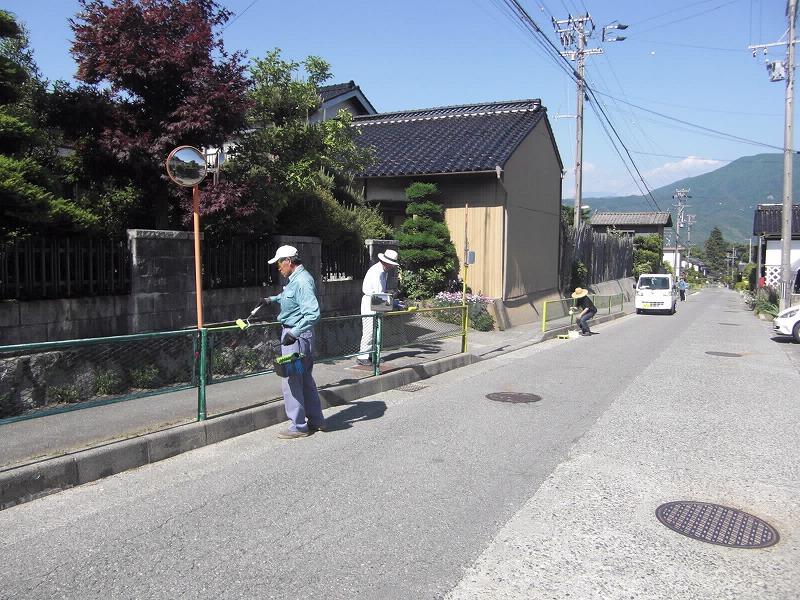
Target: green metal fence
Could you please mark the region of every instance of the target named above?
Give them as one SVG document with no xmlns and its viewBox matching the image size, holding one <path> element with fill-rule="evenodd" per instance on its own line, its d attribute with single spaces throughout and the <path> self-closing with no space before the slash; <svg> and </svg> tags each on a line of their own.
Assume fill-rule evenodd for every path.
<svg viewBox="0 0 800 600">
<path fill-rule="evenodd" d="M 197 420 L 206 419 L 205 386 L 273 371 L 273 360 L 281 354 L 280 322 L 255 323 L 244 330 L 235 325 L 188 330 L 4 346 L 0 346 L 0 424 L 197 387 Z M 457 306 L 369 315 L 355 315 L 322 318 L 315 326 L 315 362 L 330 362 L 358 356 L 364 327 L 371 331 L 373 375 L 380 374 L 381 354 L 384 350 L 430 343 L 436 340 L 458 336 L 462 337 L 462 351 L 466 350 L 466 337 L 463 319 L 464 307 Z"/>
<path fill-rule="evenodd" d="M 571 298 L 563 298 L 558 300 L 544 301 L 542 310 L 541 331 L 544 332 L 550 329 L 567 325 L 572 325 L 575 321 L 575 315 L 580 313 L 576 311 L 570 312 L 570 308 L 576 307 L 576 300 Z M 620 293 L 615 295 L 589 295 L 590 298 L 598 310 L 598 314 L 604 313 L 621 312 L 624 308 L 624 294 Z"/>
</svg>

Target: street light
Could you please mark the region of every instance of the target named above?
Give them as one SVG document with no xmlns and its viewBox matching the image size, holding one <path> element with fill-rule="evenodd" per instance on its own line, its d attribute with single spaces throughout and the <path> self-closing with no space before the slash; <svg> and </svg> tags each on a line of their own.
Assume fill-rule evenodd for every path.
<svg viewBox="0 0 800 600">
<path fill-rule="evenodd" d="M 602 28 L 602 41 L 604 42 L 623 41 L 627 38 L 625 36 L 621 36 L 607 37 L 607 32 L 611 30 L 624 30 L 628 28 L 628 25 L 616 22 L 616 21 Z"/>
<path fill-rule="evenodd" d="M 197 329 L 202 329 L 203 324 L 201 263 L 200 245 L 199 208 L 200 192 L 198 186 L 206 176 L 208 168 L 205 156 L 198 149 L 191 146 L 179 146 L 170 153 L 166 160 L 166 167 L 167 173 L 171 180 L 179 186 L 192 188 L 193 209 L 194 245 L 195 267 L 195 281 L 197 324 Z"/>
</svg>

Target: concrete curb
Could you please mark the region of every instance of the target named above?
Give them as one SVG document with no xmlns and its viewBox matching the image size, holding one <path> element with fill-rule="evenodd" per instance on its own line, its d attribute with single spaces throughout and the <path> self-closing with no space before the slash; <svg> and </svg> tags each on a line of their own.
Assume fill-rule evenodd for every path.
<svg viewBox="0 0 800 600">
<path fill-rule="evenodd" d="M 13 468 L 0 472 L 0 510 L 70 488 L 175 456 L 179 454 L 286 421 L 282 402 L 275 401 L 209 419 L 131 438 Z M 471 353 L 460 354 L 398 369 L 376 377 L 367 378 L 356 382 L 319 390 L 323 408 L 347 404 L 360 398 L 386 391 L 509 352 L 524 348 L 555 337 L 568 330 L 570 326 L 563 326 L 546 332 L 531 340 L 479 356 Z M 595 316 L 594 323 L 600 323 L 623 317 L 629 313 Z"/>
<path fill-rule="evenodd" d="M 0 473 L 0 510 L 66 489 L 172 457 L 182 453 L 286 421 L 282 402 L 276 401 L 212 418 L 143 435 L 9 469 Z M 319 390 L 323 408 L 346 404 L 358 399 L 392 389 L 480 361 L 475 354 L 466 353 L 439 359 L 420 365 L 415 365 L 352 383 Z"/>
<path fill-rule="evenodd" d="M 555 339 L 558 335 L 565 333 L 575 326 L 573 325 L 558 327 L 543 333 L 539 332 L 537 337 L 525 342 L 510 346 L 501 350 L 494 350 L 480 355 L 481 360 L 492 358 L 502 354 L 522 349 L 551 339 Z M 596 316 L 591 322 L 595 324 L 611 321 L 627 316 L 633 313 L 619 312 L 610 314 Z"/>
</svg>

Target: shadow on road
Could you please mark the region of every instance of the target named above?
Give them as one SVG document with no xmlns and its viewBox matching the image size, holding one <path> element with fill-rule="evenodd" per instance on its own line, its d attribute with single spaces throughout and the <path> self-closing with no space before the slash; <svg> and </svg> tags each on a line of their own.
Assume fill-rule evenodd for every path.
<svg viewBox="0 0 800 600">
<path fill-rule="evenodd" d="M 331 416 L 326 419 L 326 430 L 330 432 L 343 430 L 351 428 L 354 423 L 380 418 L 384 415 L 387 407 L 384 401 L 366 401 L 364 402 L 356 402 L 349 404 L 347 408 Z"/>
</svg>

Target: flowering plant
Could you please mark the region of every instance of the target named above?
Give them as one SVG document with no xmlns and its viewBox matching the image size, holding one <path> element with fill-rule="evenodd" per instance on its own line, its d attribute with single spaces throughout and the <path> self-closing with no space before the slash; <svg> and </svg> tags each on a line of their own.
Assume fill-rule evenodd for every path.
<svg viewBox="0 0 800 600">
<path fill-rule="evenodd" d="M 438 303 L 454 304 L 452 305 L 462 304 L 462 292 L 458 291 L 458 292 L 438 292 L 433 299 Z M 466 293 L 466 303 L 485 304 L 490 304 L 493 300 L 486 296 L 481 295 L 480 293 L 476 294 Z"/>
</svg>

